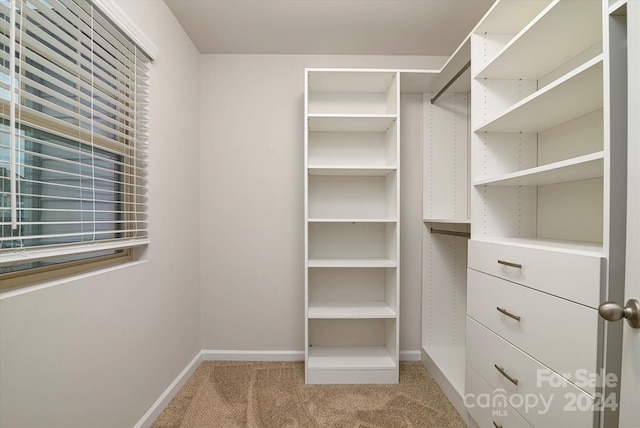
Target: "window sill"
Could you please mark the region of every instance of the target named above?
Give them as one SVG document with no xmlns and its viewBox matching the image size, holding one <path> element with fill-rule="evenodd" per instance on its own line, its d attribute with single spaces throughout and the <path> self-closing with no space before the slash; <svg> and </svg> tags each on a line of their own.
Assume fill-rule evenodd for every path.
<svg viewBox="0 0 640 428">
<path fill-rule="evenodd" d="M 147 258 L 143 259 L 139 259 L 121 263 L 98 269 L 76 274 L 72 274 L 67 276 L 49 280 L 31 285 L 27 285 L 17 288 L 8 289 L 4 291 L 0 291 L 0 300 L 2 300 L 38 291 L 68 283 L 90 278 L 94 276 L 101 275 L 123 269 L 126 269 L 147 263 Z"/>
</svg>

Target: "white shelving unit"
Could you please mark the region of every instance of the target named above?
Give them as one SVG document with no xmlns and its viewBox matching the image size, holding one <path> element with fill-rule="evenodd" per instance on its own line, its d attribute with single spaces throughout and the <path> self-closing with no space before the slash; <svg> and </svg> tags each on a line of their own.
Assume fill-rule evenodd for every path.
<svg viewBox="0 0 640 428">
<path fill-rule="evenodd" d="M 602 3 L 598 1 L 573 2 L 572 1 L 533 2 L 540 11 L 512 36 L 503 34 L 500 24 L 492 29 L 492 22 L 511 19 L 501 15 L 500 9 L 513 1 L 499 2 L 494 11 L 496 17 L 480 24 L 472 36 L 472 116 L 473 120 L 472 191 L 473 223 L 484 227 L 474 229 L 474 238 L 532 238 L 603 243 L 603 180 L 607 159 L 604 144 L 602 22 Z"/>
<path fill-rule="evenodd" d="M 615 220 L 625 209 L 616 209 L 615 188 L 625 194 L 620 171 L 623 151 L 614 140 L 616 115 L 610 68 L 614 62 L 603 30 L 609 4 L 598 0 L 570 1 L 566 0 L 536 1 L 500 0 L 471 33 L 471 219 L 472 229 L 468 258 L 468 290 L 474 292 L 467 302 L 468 325 L 483 326 L 487 343 L 505 344 L 500 352 L 490 347 L 474 349 L 466 355 L 466 388 L 482 387 L 490 392 L 504 388 L 506 377 L 485 362 L 502 361 L 509 375 L 524 379 L 530 363 L 561 374 L 581 369 L 596 372 L 606 364 L 602 350 L 603 324 L 597 314 L 597 305 L 608 293 L 608 259 Z M 600 417 L 589 411 L 569 413 L 551 409 L 546 415 L 523 408 L 512 410 L 531 426 L 600 426 Z M 552 313 L 568 313 L 574 309 L 582 320 L 569 316 L 548 333 L 543 342 L 536 342 L 541 335 L 529 333 L 537 324 L 544 325 L 545 319 L 536 316 L 546 308 L 557 307 Z M 471 427 L 502 425 L 499 413 L 470 406 Z M 573 384 L 570 375 L 565 382 L 587 400 L 593 400 L 593 390 Z M 497 313 L 506 307 L 527 322 Z M 524 395 L 528 392 L 525 380 L 513 393 Z M 584 357 L 588 363 L 578 361 L 569 355 Z M 574 329 L 584 335 L 584 342 L 573 333 Z"/>
<path fill-rule="evenodd" d="M 343 383 L 397 383 L 399 371 L 399 77 L 398 71 L 353 69 L 306 69 L 305 114 L 305 290 L 306 382 L 310 384 Z"/>
<path fill-rule="evenodd" d="M 624 1 L 580 0 L 498 0 L 441 70 L 307 70 L 305 153 L 306 330 L 306 383 L 392 383 L 398 381 L 399 257 L 399 92 L 423 93 L 424 128 L 423 197 L 422 361 L 469 426 L 498 426 L 509 421 L 534 426 L 599 426 L 598 415 L 567 412 L 533 413 L 514 408 L 506 419 L 486 408 L 465 408 L 463 397 L 474 391 L 505 391 L 505 377 L 483 362 L 514 358 L 508 370 L 528 376 L 540 368 L 562 373 L 568 368 L 593 370 L 607 365 L 601 347 L 604 330 L 595 309 L 602 296 L 623 300 L 608 284 L 617 282 L 607 257 L 620 246 L 611 239 L 625 223 L 621 201 L 626 200 L 624 167 L 626 102 L 625 41 L 619 21 Z M 491 343 L 499 344 L 505 354 L 468 342 L 467 326 L 476 326 Z M 564 326 L 541 316 L 547 306 L 556 308 L 555 313 L 576 312 Z M 495 309 L 505 306 L 526 313 L 521 329 L 513 328 L 514 319 Z M 569 389 L 594 401 L 593 391 L 566 380 Z M 571 334 L 579 317 L 580 331 L 592 329 L 594 334 Z M 547 338 L 540 334 L 526 333 L 530 327 L 550 332 Z M 590 367 L 577 367 L 574 352 Z M 607 15 L 615 9 L 615 20 Z"/>
<path fill-rule="evenodd" d="M 468 110 L 470 83 L 470 69 L 460 74 L 470 59 L 470 42 L 466 39 L 445 67 L 444 72 L 423 94 L 423 216 L 424 224 L 422 236 L 423 251 L 422 300 L 422 361 L 461 415 L 466 420 L 466 410 L 464 406 L 465 340 L 467 237 L 470 229 L 469 200 L 469 165 L 468 161 L 469 129 Z M 432 104 L 432 100 L 457 73 L 459 77 Z"/>
</svg>

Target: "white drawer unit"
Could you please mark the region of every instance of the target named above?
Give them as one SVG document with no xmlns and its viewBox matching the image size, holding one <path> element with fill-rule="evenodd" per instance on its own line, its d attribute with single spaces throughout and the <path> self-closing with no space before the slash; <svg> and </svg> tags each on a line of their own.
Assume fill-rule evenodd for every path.
<svg viewBox="0 0 640 428">
<path fill-rule="evenodd" d="M 536 249 L 521 243 L 503 244 L 474 239 L 469 242 L 468 266 L 473 269 L 539 290 L 585 305 L 596 308 L 602 300 L 601 291 L 602 276 L 604 272 L 604 260 L 594 246 L 594 251 L 587 251 L 591 246 L 585 245 L 579 250 L 570 251 L 562 250 Z"/>
<path fill-rule="evenodd" d="M 531 428 L 532 426 L 512 407 L 508 403 L 507 397 L 499 391 L 495 391 L 476 371 L 467 364 L 465 372 L 465 404 L 472 418 L 480 428 Z M 473 427 L 472 423 L 469 427 Z"/>
<path fill-rule="evenodd" d="M 469 316 L 552 369 L 559 373 L 574 373 L 578 370 L 586 370 L 590 373 L 596 373 L 598 366 L 598 339 L 597 332 L 600 321 L 596 310 L 482 273 L 468 269 L 468 300 L 467 312 Z"/>
<path fill-rule="evenodd" d="M 543 427 L 557 426 L 583 428 L 593 427 L 595 418 L 594 405 L 594 398 L 556 373 L 470 318 L 467 318 L 467 363 L 481 375 L 494 389 L 504 391 L 511 405 L 534 426 Z M 580 372 L 572 377 L 580 385 L 594 393 L 595 379 L 590 379 Z"/>
</svg>

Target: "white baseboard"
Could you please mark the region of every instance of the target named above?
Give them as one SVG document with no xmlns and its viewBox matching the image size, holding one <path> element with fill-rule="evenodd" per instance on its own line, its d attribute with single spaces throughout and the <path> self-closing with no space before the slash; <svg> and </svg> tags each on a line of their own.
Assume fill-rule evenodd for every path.
<svg viewBox="0 0 640 428">
<path fill-rule="evenodd" d="M 202 350 L 203 361 L 304 361 L 304 351 L 276 351 L 254 350 L 249 351 L 245 350 Z M 421 361 L 421 352 L 418 350 L 408 350 L 399 352 L 400 361 Z"/>
<path fill-rule="evenodd" d="M 179 391 L 200 364 L 202 361 L 202 352 L 199 352 L 185 368 L 167 388 L 139 421 L 134 426 L 134 428 L 149 428 Z"/>
<path fill-rule="evenodd" d="M 304 361 L 305 356 L 304 351 L 287 351 L 243 350 L 202 350 L 203 361 Z"/>
<path fill-rule="evenodd" d="M 418 350 L 407 350 L 403 351 L 399 351 L 399 357 L 401 361 L 421 361 L 421 352 Z"/>
</svg>

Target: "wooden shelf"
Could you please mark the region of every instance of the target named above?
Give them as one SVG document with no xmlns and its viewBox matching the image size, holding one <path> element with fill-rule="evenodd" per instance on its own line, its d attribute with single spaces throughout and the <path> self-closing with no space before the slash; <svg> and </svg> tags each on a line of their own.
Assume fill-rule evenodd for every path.
<svg viewBox="0 0 640 428">
<path fill-rule="evenodd" d="M 376 70 L 367 70 L 326 69 L 316 70 L 310 69 L 308 77 L 309 92 L 325 92 L 348 93 L 385 93 L 390 86 L 396 74 L 393 70 L 386 71 Z"/>
<path fill-rule="evenodd" d="M 485 185 L 518 186 L 538 186 L 604 177 L 604 151 L 600 152 L 594 153 L 525 170 L 490 178 L 479 180 L 474 182 L 475 186 Z"/>
<path fill-rule="evenodd" d="M 319 267 L 338 268 L 342 267 L 363 268 L 390 268 L 397 267 L 397 263 L 389 259 L 381 258 L 323 258 L 321 259 L 309 259 L 308 263 L 308 267 Z"/>
<path fill-rule="evenodd" d="M 449 224 L 471 224 L 471 220 L 470 219 L 466 219 L 444 218 L 425 218 L 424 217 L 423 222 L 428 223 Z"/>
<path fill-rule="evenodd" d="M 370 114 L 352 115 L 344 114 L 340 115 L 322 114 L 308 114 L 308 124 L 310 132 L 323 131 L 346 132 L 384 132 L 392 126 L 398 115 L 392 114 Z"/>
<path fill-rule="evenodd" d="M 328 176 L 386 176 L 398 170 L 396 166 L 381 166 L 377 167 L 361 166 L 352 166 L 346 165 L 346 166 L 316 165 L 309 165 L 308 169 L 309 175 Z"/>
<path fill-rule="evenodd" d="M 550 5 L 517 35 L 481 70 L 477 73 L 476 78 L 536 80 L 550 72 L 565 62 L 567 58 L 572 58 L 600 41 L 602 37 L 601 24 L 601 4 L 597 2 L 585 2 L 581 3 L 561 1 Z"/>
<path fill-rule="evenodd" d="M 603 106 L 603 56 L 599 55 L 557 80 L 514 105 L 498 116 L 475 129 L 475 132 L 518 132 L 533 133 L 545 130 L 595 110 Z"/>
<path fill-rule="evenodd" d="M 309 303 L 308 318 L 325 319 L 331 319 L 335 318 L 342 319 L 365 318 L 396 318 L 396 311 L 389 306 L 386 302 L 376 301 L 357 302 L 353 301 L 327 302 L 312 302 Z"/>
<path fill-rule="evenodd" d="M 310 346 L 308 353 L 308 359 L 307 364 L 310 369 L 391 369 L 397 367 L 393 359 L 387 348 L 383 346 L 346 347 Z"/>
<path fill-rule="evenodd" d="M 398 218 L 309 218 L 308 221 L 310 223 L 396 223 Z"/>
</svg>

